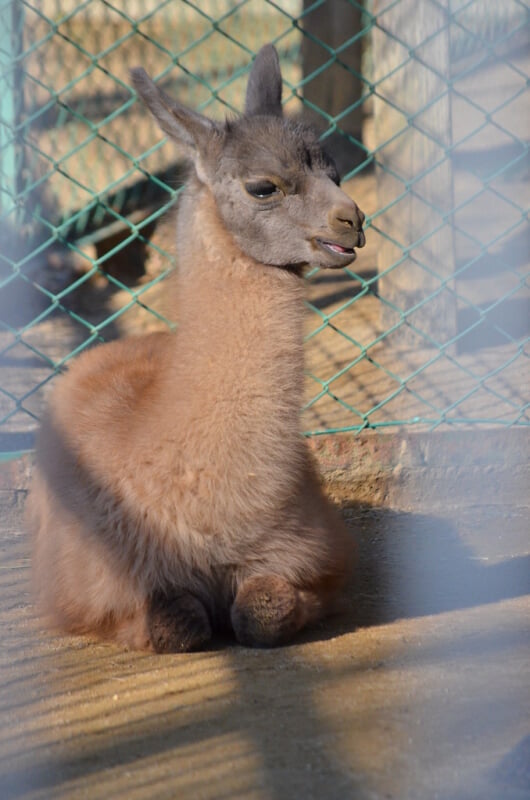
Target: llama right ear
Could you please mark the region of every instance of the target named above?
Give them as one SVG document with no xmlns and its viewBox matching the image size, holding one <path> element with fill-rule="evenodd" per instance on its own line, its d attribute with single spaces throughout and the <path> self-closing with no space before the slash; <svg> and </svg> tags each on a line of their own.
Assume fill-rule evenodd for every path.
<svg viewBox="0 0 530 800">
<path fill-rule="evenodd" d="M 245 116 L 265 115 L 282 116 L 282 106 L 281 102 L 282 88 L 282 79 L 277 51 L 272 44 L 267 44 L 261 48 L 256 57 L 251 69 L 247 87 L 245 105 Z"/>
<path fill-rule="evenodd" d="M 205 151 L 213 135 L 220 133 L 217 125 L 210 119 L 184 106 L 171 98 L 154 83 L 142 67 L 137 67 L 130 70 L 131 77 L 134 87 L 158 122 L 164 133 L 185 147 L 191 157 L 195 157 L 198 151 Z"/>
</svg>

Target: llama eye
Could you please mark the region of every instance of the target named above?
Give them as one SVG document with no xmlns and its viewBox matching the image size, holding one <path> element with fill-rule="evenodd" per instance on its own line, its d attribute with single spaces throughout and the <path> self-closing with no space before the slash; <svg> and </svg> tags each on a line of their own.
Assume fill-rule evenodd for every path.
<svg viewBox="0 0 530 800">
<path fill-rule="evenodd" d="M 248 194 L 257 199 L 268 199 L 280 194 L 281 190 L 273 183 L 269 181 L 259 181 L 257 182 L 249 182 L 245 184 L 245 188 Z"/>
</svg>

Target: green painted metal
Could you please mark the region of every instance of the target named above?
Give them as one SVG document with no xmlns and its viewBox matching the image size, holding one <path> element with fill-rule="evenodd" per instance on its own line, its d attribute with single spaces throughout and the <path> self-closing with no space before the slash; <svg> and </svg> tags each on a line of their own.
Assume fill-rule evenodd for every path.
<svg viewBox="0 0 530 800">
<path fill-rule="evenodd" d="M 411 110 L 384 93 L 391 73 L 377 77 L 372 62 L 371 38 L 375 29 L 385 31 L 385 19 L 403 0 L 350 2 L 363 8 L 361 30 L 343 32 L 342 40 L 333 46 L 321 41 L 308 22 L 311 12 L 327 1 L 331 14 L 336 0 L 316 0 L 312 5 L 292 0 L 208 0 L 202 3 L 185 0 L 0 0 L 0 341 L 0 455 L 26 451 L 16 438 L 36 428 L 45 389 L 71 358 L 93 344 L 110 338 L 125 316 L 141 307 L 154 320 L 170 324 L 150 302 L 149 293 L 172 270 L 172 246 L 150 241 L 149 231 L 174 202 L 180 182 L 163 139 L 152 140 L 153 132 L 129 84 L 127 67 L 141 62 L 166 89 L 197 108 L 218 116 L 239 111 L 250 60 L 262 43 L 273 40 L 282 59 L 287 109 L 299 114 L 304 103 L 321 117 L 323 141 L 341 129 L 341 122 L 359 105 L 370 115 L 373 103 L 383 101 L 401 117 L 405 126 L 437 139 L 422 124 L 441 97 Z M 475 120 L 457 140 L 440 148 L 439 160 L 405 181 L 386 161 L 384 168 L 400 188 L 367 218 L 368 237 L 377 236 L 394 246 L 397 255 L 385 273 L 404 268 L 411 261 L 439 284 L 407 309 L 379 292 L 380 275 L 364 273 L 346 270 L 356 290 L 328 309 L 308 302 L 313 319 L 307 347 L 332 331 L 350 352 L 332 374 L 308 371 L 313 390 L 305 408 L 309 413 L 325 400 L 345 410 L 340 423 L 313 424 L 307 435 L 413 426 L 469 425 L 528 426 L 528 403 L 512 399 L 497 380 L 505 371 L 528 363 L 528 336 L 510 330 L 500 312 L 528 287 L 528 273 L 505 254 L 496 254 L 497 265 L 510 279 L 496 297 L 484 304 L 463 293 L 459 282 L 484 263 L 502 242 L 524 230 L 529 210 L 509 190 L 508 179 L 528 167 L 528 135 L 505 124 L 503 115 L 528 93 L 528 71 L 510 59 L 510 42 L 521 41 L 528 24 L 528 6 L 521 0 L 451 0 L 448 23 L 411 49 L 398 33 L 387 30 L 388 45 L 402 49 L 402 61 L 393 74 L 412 63 L 426 70 L 426 54 L 442 33 L 449 36 L 452 66 L 443 94 L 464 105 Z M 450 208 L 436 208 L 440 222 L 407 247 L 385 230 L 385 219 L 406 199 L 420 193 L 423 180 L 493 127 L 507 145 L 503 163 L 468 168 L 474 186 Z M 335 116 L 303 99 L 304 86 L 341 60 L 347 49 L 361 42 L 363 49 L 362 94 Z M 417 253 L 448 222 L 466 249 L 450 277 L 437 275 Z M 442 342 L 417 321 L 416 312 L 431 308 L 442 293 L 448 293 L 470 318 Z M 493 56 L 517 86 L 492 107 L 470 90 L 466 80 Z M 459 217 L 486 197 L 513 211 L 509 222 L 485 236 L 463 226 Z M 151 280 L 129 281 L 112 268 L 123 248 L 142 244 L 161 265 Z M 460 356 L 462 342 L 485 326 L 505 344 L 504 357 L 481 368 Z M 123 301 L 98 320 L 70 301 L 102 275 Z M 341 320 L 370 301 L 396 315 L 394 321 L 361 342 Z M 407 370 L 379 357 L 381 345 L 392 342 L 405 328 L 423 343 L 425 359 Z M 342 382 L 368 363 L 393 386 L 368 402 L 343 395 Z M 467 382 L 465 390 L 453 397 L 432 397 L 416 387 L 418 379 L 441 367 L 457 369 Z M 400 132 L 380 141 L 352 141 L 362 155 L 345 171 L 344 180 L 381 168 L 383 150 L 399 143 Z M 309 75 L 301 75 L 300 46 L 305 35 L 326 53 L 322 65 Z M 75 343 L 65 352 L 40 335 L 66 320 L 76 329 Z M 503 413 L 459 413 L 479 393 L 484 393 Z M 397 398 L 406 396 L 423 408 L 420 414 L 386 412 Z M 77 267 L 58 287 L 51 279 L 54 260 Z M 13 383 L 10 370 L 26 357 L 40 367 Z M 10 313 L 21 298 L 32 297 L 25 314 Z M 314 269 L 307 280 L 320 278 Z"/>
<path fill-rule="evenodd" d="M 20 153 L 18 142 L 17 126 L 21 116 L 19 57 L 22 49 L 23 7 L 13 0 L 1 0 L 0 5 L 0 209 L 2 216 L 14 220 L 17 208 L 16 199 L 18 191 L 20 164 Z"/>
</svg>

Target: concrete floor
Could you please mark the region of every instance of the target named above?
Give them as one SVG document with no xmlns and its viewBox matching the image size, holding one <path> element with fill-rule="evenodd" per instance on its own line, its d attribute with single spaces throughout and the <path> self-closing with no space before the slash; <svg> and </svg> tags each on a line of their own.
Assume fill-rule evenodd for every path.
<svg viewBox="0 0 530 800">
<path fill-rule="evenodd" d="M 21 463 L 5 469 L 0 484 L 2 510 L 0 592 L 0 795 L 1 799 L 88 798 L 211 800 L 246 798 L 273 800 L 299 798 L 375 800 L 520 800 L 530 797 L 530 581 L 528 508 L 503 501 L 503 492 L 492 492 L 451 501 L 451 510 L 415 511 L 345 505 L 344 513 L 359 548 L 359 568 L 346 597 L 343 613 L 283 649 L 254 651 L 223 641 L 205 653 L 169 656 L 142 655 L 79 638 L 59 638 L 43 631 L 30 608 L 28 539 L 23 530 L 23 509 L 29 469 Z"/>
</svg>

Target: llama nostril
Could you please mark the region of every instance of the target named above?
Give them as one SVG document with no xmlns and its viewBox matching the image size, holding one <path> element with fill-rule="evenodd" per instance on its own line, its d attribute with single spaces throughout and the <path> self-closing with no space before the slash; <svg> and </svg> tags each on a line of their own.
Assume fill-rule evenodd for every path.
<svg viewBox="0 0 530 800">
<path fill-rule="evenodd" d="M 334 207 L 331 211 L 328 218 L 331 226 L 337 231 L 346 229 L 353 230 L 357 232 L 361 229 L 365 216 L 355 203 L 347 204 Z"/>
</svg>

